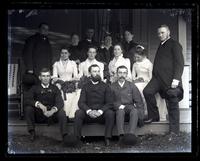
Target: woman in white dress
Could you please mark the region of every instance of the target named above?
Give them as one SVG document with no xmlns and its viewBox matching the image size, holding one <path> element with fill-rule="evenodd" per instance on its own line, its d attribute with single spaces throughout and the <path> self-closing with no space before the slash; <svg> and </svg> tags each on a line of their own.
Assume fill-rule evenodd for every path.
<svg viewBox="0 0 200 161">
<path fill-rule="evenodd" d="M 53 65 L 53 70 L 52 83 L 56 84 L 61 91 L 63 95 L 64 103 L 64 109 L 66 113 L 66 116 L 70 118 L 74 118 L 75 111 L 78 109 L 78 105 L 77 104 L 80 94 L 80 89 L 78 89 L 76 88 L 77 84 L 76 83 L 78 79 L 78 73 L 77 66 L 75 62 L 76 61 L 71 61 L 69 58 L 70 54 L 68 50 L 68 48 L 64 47 L 61 48 L 60 56 L 60 60 L 55 62 Z"/>
<path fill-rule="evenodd" d="M 139 45 L 137 46 L 136 47 L 135 58 L 136 62 L 133 64 L 132 73 L 132 78 L 135 84 L 138 88 L 140 92 L 143 99 L 143 100 L 145 107 L 145 115 L 147 115 L 147 108 L 145 99 L 143 94 L 143 90 L 148 83 L 152 77 L 153 64 L 151 62 L 146 56 L 147 53 L 143 46 Z M 166 106 L 165 100 L 161 98 L 159 94 L 156 94 L 156 97 L 157 105 L 159 108 L 160 120 L 162 121 L 166 120 L 167 109 Z"/>
<path fill-rule="evenodd" d="M 130 60 L 128 58 L 124 58 L 123 55 L 123 53 L 122 48 L 120 44 L 116 44 L 115 46 L 114 44 L 114 51 L 113 49 L 114 55 L 114 57 L 110 62 L 108 66 L 109 70 L 110 78 L 110 82 L 112 83 L 116 81 L 117 79 L 116 71 L 119 66 L 123 65 L 127 67 L 128 69 L 128 73 L 127 80 L 132 81 L 132 79 L 130 67 Z"/>
</svg>

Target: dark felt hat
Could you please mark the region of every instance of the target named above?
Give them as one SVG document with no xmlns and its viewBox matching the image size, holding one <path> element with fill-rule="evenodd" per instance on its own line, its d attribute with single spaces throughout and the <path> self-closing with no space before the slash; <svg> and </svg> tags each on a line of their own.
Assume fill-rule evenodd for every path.
<svg viewBox="0 0 200 161">
<path fill-rule="evenodd" d="M 183 92 L 184 92 L 182 87 L 180 86 L 176 87 L 178 88 L 171 88 L 167 89 L 165 93 L 165 97 L 166 99 L 171 101 L 174 102 L 178 102 L 182 100 L 183 98 Z"/>
<path fill-rule="evenodd" d="M 137 135 L 131 134 L 125 134 L 122 138 L 122 140 L 121 138 L 119 144 L 123 146 L 123 145 L 127 145 L 132 146 L 136 144 L 138 140 L 139 139 L 135 136 Z"/>
</svg>

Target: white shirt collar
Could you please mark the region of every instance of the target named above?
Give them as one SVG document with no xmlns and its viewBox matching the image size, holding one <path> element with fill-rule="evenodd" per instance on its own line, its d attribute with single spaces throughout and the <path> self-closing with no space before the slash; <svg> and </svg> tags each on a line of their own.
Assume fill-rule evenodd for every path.
<svg viewBox="0 0 200 161">
<path fill-rule="evenodd" d="M 44 88 L 48 88 L 49 86 L 49 84 L 45 86 L 45 85 L 41 83 L 41 86 Z"/>
<path fill-rule="evenodd" d="M 92 84 L 96 85 L 97 83 L 98 85 L 99 81 L 97 82 L 93 82 L 91 79 Z"/>
<path fill-rule="evenodd" d="M 169 38 L 165 40 L 166 41 L 161 42 L 161 46 L 162 45 L 169 39 L 171 38 L 169 36 Z"/>
<path fill-rule="evenodd" d="M 121 83 L 119 80 L 118 83 L 120 86 L 121 87 L 123 87 L 125 82 L 125 81 Z"/>
</svg>

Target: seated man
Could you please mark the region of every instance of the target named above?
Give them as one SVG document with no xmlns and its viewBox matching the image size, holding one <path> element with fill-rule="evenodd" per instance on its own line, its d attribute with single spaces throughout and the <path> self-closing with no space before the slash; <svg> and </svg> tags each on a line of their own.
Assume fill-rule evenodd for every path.
<svg viewBox="0 0 200 161">
<path fill-rule="evenodd" d="M 111 85 L 111 89 L 113 93 L 114 108 L 116 109 L 116 124 L 120 140 L 125 133 L 124 130 L 124 126 L 125 114 L 129 114 L 129 123 L 128 134 L 134 134 L 135 136 L 135 131 L 138 124 L 138 122 L 141 127 L 144 115 L 144 105 L 139 91 L 135 85 L 135 84 L 126 80 L 127 74 L 128 74 L 128 70 L 126 66 L 119 66 L 117 69 L 117 81 L 112 84 Z"/>
<path fill-rule="evenodd" d="M 91 75 L 90 80 L 88 83 L 83 86 L 80 97 L 78 102 L 79 110 L 77 110 L 75 114 L 74 131 L 75 137 L 76 135 L 79 140 L 81 136 L 81 131 L 82 125 L 84 121 L 89 122 L 95 122 L 104 123 L 105 121 L 105 145 L 108 146 L 109 144 L 109 139 L 110 139 L 112 135 L 112 131 L 114 123 L 114 111 L 112 110 L 113 106 L 113 103 L 111 95 L 111 90 L 109 86 L 102 81 L 101 82 L 100 72 L 100 68 L 97 64 L 93 64 L 88 69 Z"/>
<path fill-rule="evenodd" d="M 60 90 L 54 85 L 50 84 L 51 75 L 50 74 L 50 70 L 46 68 L 42 68 L 40 72 L 39 79 L 41 82 L 41 84 L 35 85 L 30 89 L 28 93 L 25 97 L 25 116 L 27 123 L 28 131 L 30 134 L 30 140 L 33 141 L 35 140 L 35 122 L 40 123 L 47 123 L 51 120 L 52 122 L 59 120 L 60 130 L 64 140 L 67 133 L 66 125 L 67 123 L 67 118 L 63 109 L 63 105 L 64 105 L 61 95 Z"/>
</svg>

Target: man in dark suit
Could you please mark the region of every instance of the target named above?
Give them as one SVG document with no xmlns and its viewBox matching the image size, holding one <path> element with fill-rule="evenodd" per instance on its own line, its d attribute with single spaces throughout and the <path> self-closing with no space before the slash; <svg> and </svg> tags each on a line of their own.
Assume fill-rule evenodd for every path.
<svg viewBox="0 0 200 161">
<path fill-rule="evenodd" d="M 170 31 L 168 25 L 163 25 L 158 28 L 158 36 L 161 42 L 158 48 L 154 61 L 153 71 L 152 78 L 143 91 L 143 93 L 147 103 L 148 119 L 144 122 L 149 123 L 153 121 L 159 121 L 159 115 L 158 108 L 156 105 L 155 93 L 159 92 L 162 97 L 166 99 L 169 117 L 169 132 L 177 134 L 179 133 L 179 102 L 183 97 L 183 91 L 182 87 L 181 78 L 183 72 L 184 64 L 184 60 L 182 52 L 182 46 L 176 41 L 170 38 Z"/>
<path fill-rule="evenodd" d="M 138 124 L 139 123 L 141 127 L 144 117 L 144 106 L 141 95 L 135 84 L 126 80 L 127 74 L 128 74 L 128 70 L 126 66 L 119 66 L 117 69 L 117 75 L 118 79 L 119 80 L 112 84 L 111 83 L 111 87 L 113 94 L 114 107 L 116 111 L 116 122 L 119 138 L 120 136 L 120 140 L 125 133 L 124 130 L 124 124 L 125 116 L 128 115 L 129 119 L 129 129 L 127 133 L 135 135 L 136 128 Z"/>
<path fill-rule="evenodd" d="M 28 132 L 30 133 L 30 140 L 33 141 L 35 140 L 35 122 L 40 123 L 48 123 L 56 121 L 56 122 L 59 121 L 61 134 L 63 137 L 63 139 L 66 139 L 67 133 L 67 118 L 63 109 L 64 104 L 63 99 L 62 99 L 60 90 L 54 85 L 50 84 L 51 75 L 50 74 L 50 70 L 46 68 L 42 68 L 39 77 L 40 82 L 42 83 L 33 86 L 25 96 L 24 104 L 25 106 L 25 116 L 27 123 Z"/>
<path fill-rule="evenodd" d="M 86 37 L 81 41 L 80 41 L 79 45 L 81 52 L 82 56 L 81 54 L 81 62 L 86 60 L 87 59 L 87 55 L 88 47 L 92 45 L 92 46 L 96 46 L 98 49 L 99 44 L 94 40 L 94 33 L 95 35 L 94 31 L 95 32 L 93 28 L 88 28 L 86 32 Z"/>
<path fill-rule="evenodd" d="M 38 77 L 40 73 L 39 73 L 42 68 L 47 68 L 51 69 L 52 67 L 52 48 L 48 38 L 49 29 L 49 25 L 46 23 L 41 23 L 38 28 L 38 32 L 35 34 L 29 37 L 25 42 L 24 48 L 23 51 L 23 59 L 25 67 L 25 73 L 23 81 L 25 86 L 25 88 L 29 88 L 33 85 L 37 83 L 39 83 Z"/>
<path fill-rule="evenodd" d="M 81 134 L 81 130 L 83 122 L 92 122 L 105 123 L 105 145 L 108 146 L 109 144 L 109 140 L 112 136 L 112 131 L 114 124 L 114 115 L 113 106 L 113 102 L 111 94 L 111 90 L 109 86 L 101 80 L 100 73 L 100 69 L 98 65 L 94 64 L 93 64 L 88 69 L 91 75 L 90 81 L 86 84 L 83 86 L 78 103 L 79 109 L 80 110 L 77 110 L 75 114 L 74 129 L 74 133 L 80 140 Z"/>
</svg>

